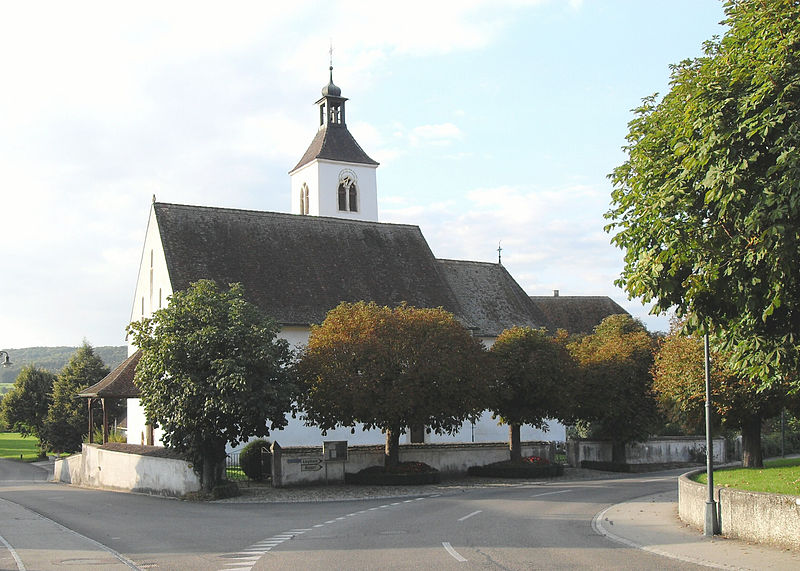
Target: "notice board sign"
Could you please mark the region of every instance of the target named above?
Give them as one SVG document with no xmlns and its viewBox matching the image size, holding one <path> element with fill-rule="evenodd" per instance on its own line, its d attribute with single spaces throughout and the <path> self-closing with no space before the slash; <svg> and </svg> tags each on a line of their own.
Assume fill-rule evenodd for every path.
<svg viewBox="0 0 800 571">
<path fill-rule="evenodd" d="M 326 462 L 345 462 L 347 459 L 347 441 L 323 441 L 323 457 Z"/>
</svg>

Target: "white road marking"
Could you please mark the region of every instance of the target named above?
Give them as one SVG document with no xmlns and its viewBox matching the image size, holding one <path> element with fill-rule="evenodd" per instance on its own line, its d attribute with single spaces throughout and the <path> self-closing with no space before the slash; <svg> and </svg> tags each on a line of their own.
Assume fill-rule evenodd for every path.
<svg viewBox="0 0 800 571">
<path fill-rule="evenodd" d="M 482 512 L 482 510 L 478 510 L 469 514 L 458 519 L 457 521 L 461 522 Z"/>
<path fill-rule="evenodd" d="M 560 494 L 570 492 L 573 490 L 562 490 L 560 491 L 546 492 L 532 495 L 531 497 L 547 496 L 548 495 Z"/>
<path fill-rule="evenodd" d="M 250 571 L 257 561 L 274 547 L 278 547 L 282 543 L 308 531 L 312 531 L 346 519 L 355 516 L 400 505 L 400 501 L 347 514 L 312 526 L 308 528 L 299 528 L 278 534 L 253 544 L 241 552 L 229 554 L 223 557 L 234 561 L 223 564 L 227 567 L 239 566 L 235 568 L 228 568 L 220 571 Z M 453 557 L 460 561 L 467 561 L 448 545 L 444 544 Z M 408 503 L 425 499 L 427 497 L 418 497 L 412 500 L 406 500 L 401 503 Z M 442 494 L 437 494 L 429 497 L 438 497 Z M 481 512 L 476 512 L 466 517 L 469 517 Z M 25 571 L 23 566 L 19 571 Z"/>
<path fill-rule="evenodd" d="M 696 564 L 708 567 L 724 569 L 731 569 L 727 566 L 721 565 L 697 558 L 686 556 L 679 556 L 657 548 L 640 544 L 617 535 L 605 529 L 602 522 L 607 511 L 616 506 L 610 506 L 595 515 L 592 521 L 592 529 L 598 534 L 618 543 L 634 548 L 672 559 Z"/>
<path fill-rule="evenodd" d="M 14 549 L 5 539 L 1 534 L 0 536 L 0 541 L 9 551 L 11 555 L 15 561 L 17 565 L 18 571 L 27 571 L 22 561 Z"/>
<path fill-rule="evenodd" d="M 93 539 L 83 535 L 67 527 L 62 525 L 47 517 L 31 509 L 6 499 L 0 497 L 0 501 L 14 505 L 31 513 L 40 519 L 54 526 L 60 530 L 73 535 L 83 540 L 106 552 L 128 567 L 138 571 L 142 571 L 134 562 L 115 550 Z M 19 567 L 23 563 L 15 556 L 20 570 L 25 570 L 24 565 Z M 3 538 L 3 543 L 7 546 L 12 553 L 15 553 L 9 544 Z"/>
<path fill-rule="evenodd" d="M 442 544 L 446 551 L 455 559 L 460 562 L 465 562 L 468 560 L 462 556 L 453 548 L 449 542 L 443 542 Z"/>
</svg>

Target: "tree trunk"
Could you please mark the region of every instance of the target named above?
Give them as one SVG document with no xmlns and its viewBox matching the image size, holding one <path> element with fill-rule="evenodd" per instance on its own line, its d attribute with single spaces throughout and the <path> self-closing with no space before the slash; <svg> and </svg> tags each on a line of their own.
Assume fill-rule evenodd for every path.
<svg viewBox="0 0 800 571">
<path fill-rule="evenodd" d="M 225 441 L 216 439 L 203 447 L 202 458 L 202 469 L 200 477 L 203 491 L 210 492 L 221 482 L 225 467 Z"/>
<path fill-rule="evenodd" d="M 521 461 L 521 425 L 512 423 L 509 426 L 509 441 L 510 459 L 512 462 L 517 461 Z"/>
<path fill-rule="evenodd" d="M 399 464 L 399 447 L 400 429 L 389 429 L 386 433 L 385 455 L 384 460 L 384 467 L 387 471 L 395 467 Z"/>
<path fill-rule="evenodd" d="M 612 462 L 616 464 L 626 464 L 626 456 L 625 451 L 626 447 L 626 443 L 621 441 L 614 440 L 612 443 Z"/>
<path fill-rule="evenodd" d="M 761 416 L 757 414 L 748 417 L 743 420 L 741 425 L 742 441 L 742 463 L 743 467 L 763 467 L 763 461 L 761 449 Z"/>
</svg>

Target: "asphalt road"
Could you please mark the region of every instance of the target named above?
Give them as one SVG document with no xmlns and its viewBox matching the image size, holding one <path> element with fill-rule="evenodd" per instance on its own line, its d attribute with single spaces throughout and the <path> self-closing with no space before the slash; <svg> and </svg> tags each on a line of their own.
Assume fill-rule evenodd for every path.
<svg viewBox="0 0 800 571">
<path fill-rule="evenodd" d="M 138 495 L 81 489 L 43 481 L 47 474 L 33 466 L 0 460 L 0 569 L 182 569 L 203 570 L 326 569 L 696 569 L 700 568 L 612 542 L 592 531 L 592 517 L 610 505 L 675 487 L 675 473 L 650 474 L 632 478 L 476 488 L 434 496 L 424 495 L 387 500 L 270 504 L 233 504 L 195 503 Z"/>
</svg>

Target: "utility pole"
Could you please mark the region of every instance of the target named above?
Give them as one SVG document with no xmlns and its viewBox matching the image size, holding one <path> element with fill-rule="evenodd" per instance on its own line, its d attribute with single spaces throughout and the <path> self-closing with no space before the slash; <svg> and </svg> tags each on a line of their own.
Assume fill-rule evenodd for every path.
<svg viewBox="0 0 800 571">
<path fill-rule="evenodd" d="M 712 536 L 719 533 L 719 528 L 715 501 L 714 496 L 713 473 L 713 444 L 711 428 L 712 426 L 711 417 L 712 413 L 711 406 L 710 375 L 710 362 L 709 339 L 708 332 L 704 336 L 705 376 L 705 403 L 706 437 L 707 473 L 707 481 L 708 497 L 706 501 L 705 514 L 704 536 Z"/>
</svg>

